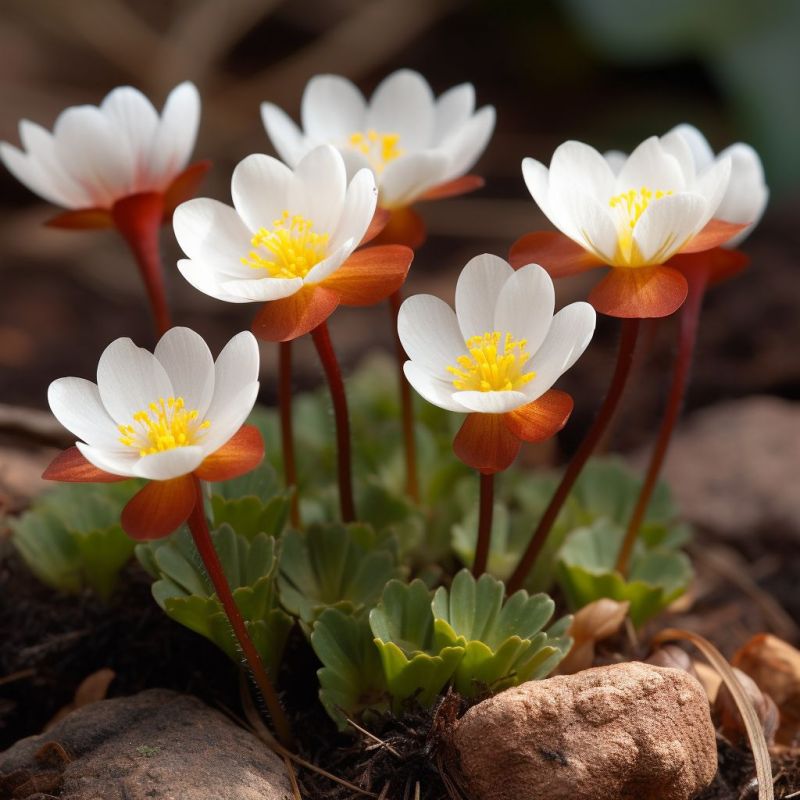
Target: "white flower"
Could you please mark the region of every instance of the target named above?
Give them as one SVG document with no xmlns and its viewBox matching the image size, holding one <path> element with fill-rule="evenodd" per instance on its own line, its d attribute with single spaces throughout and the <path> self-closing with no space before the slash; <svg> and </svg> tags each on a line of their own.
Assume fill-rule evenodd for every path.
<svg viewBox="0 0 800 800">
<path fill-rule="evenodd" d="M 531 157 L 523 160 L 523 173 L 527 187 L 543 212 L 557 228 L 603 263 L 617 267 L 637 267 L 663 264 L 680 251 L 688 252 L 720 245 L 735 232 L 724 226 L 693 241 L 714 218 L 726 193 L 731 171 L 731 158 L 725 157 L 711 163 L 696 165 L 689 145 L 683 136 L 651 137 L 638 146 L 629 157 L 614 152 L 606 158 L 587 144 L 569 140 L 554 151 L 549 169 Z"/>
<path fill-rule="evenodd" d="M 595 310 L 586 302 L 569 304 L 554 316 L 554 290 L 552 281 L 545 270 L 534 263 L 515 270 L 501 258 L 485 254 L 472 259 L 463 270 L 457 282 L 455 313 L 445 302 L 432 295 L 415 295 L 403 302 L 398 319 L 398 333 L 409 360 L 405 365 L 406 377 L 420 395 L 433 404 L 451 411 L 502 414 L 516 410 L 541 398 L 564 372 L 572 366 L 588 345 L 595 327 Z"/>
<path fill-rule="evenodd" d="M 716 156 L 702 133 L 695 127 L 684 123 L 675 127 L 660 140 L 667 143 L 676 137 L 681 137 L 688 145 L 692 154 L 696 171 L 701 172 L 707 169 L 713 164 L 729 158 L 731 165 L 730 180 L 726 191 L 715 213 L 716 218 L 734 223 L 747 224 L 746 228 L 737 234 L 724 245 L 731 247 L 740 244 L 749 234 L 761 218 L 768 202 L 769 191 L 766 185 L 763 167 L 757 152 L 750 146 L 739 142 L 724 149 Z"/>
<path fill-rule="evenodd" d="M 231 190 L 234 208 L 206 197 L 181 203 L 172 219 L 177 240 L 188 258 L 177 263 L 180 272 L 197 289 L 220 300 L 237 303 L 270 301 L 292 296 L 304 287 L 320 284 L 335 273 L 359 245 L 371 221 L 376 208 L 377 192 L 370 170 L 359 170 L 348 186 L 344 161 L 332 146 L 320 146 L 304 156 L 293 171 L 275 158 L 258 154 L 247 156 L 234 170 Z"/>
<path fill-rule="evenodd" d="M 238 334 L 224 347 L 215 364 L 205 341 L 191 329 L 176 327 L 164 334 L 153 353 L 138 347 L 128 338 L 117 339 L 105 349 L 98 363 L 97 384 L 78 377 L 61 378 L 50 384 L 47 399 L 56 418 L 80 440 L 76 444 L 84 458 L 99 469 L 111 474 L 165 481 L 192 473 L 210 455 L 226 444 L 239 430 L 252 409 L 258 392 L 259 353 L 255 338 L 249 331 Z"/>
<path fill-rule="evenodd" d="M 186 166 L 194 146 L 199 122 L 200 97 L 193 83 L 185 82 L 176 87 L 168 97 L 160 117 L 149 100 L 133 87 L 120 87 L 109 93 L 99 106 L 85 105 L 68 108 L 57 117 L 52 134 L 37 124 L 24 120 L 20 124 L 21 150 L 5 142 L 0 143 L 0 157 L 11 173 L 31 190 L 50 202 L 68 209 L 109 208 L 119 199 L 142 192 L 164 191 Z"/>
<path fill-rule="evenodd" d="M 337 75 L 318 75 L 311 79 L 303 93 L 301 113 L 302 130 L 278 107 L 270 103 L 261 104 L 262 119 L 274 147 L 285 162 L 293 166 L 312 148 L 322 143 L 331 143 L 339 149 L 346 161 L 349 175 L 366 166 L 373 170 L 380 192 L 380 206 L 389 209 L 408 206 L 433 187 L 464 175 L 474 164 L 485 148 L 494 129 L 495 113 L 493 106 L 485 106 L 475 112 L 475 91 L 471 84 L 457 85 L 436 99 L 427 81 L 418 73 L 405 69 L 394 72 L 382 81 L 368 102 L 352 82 Z"/>
</svg>

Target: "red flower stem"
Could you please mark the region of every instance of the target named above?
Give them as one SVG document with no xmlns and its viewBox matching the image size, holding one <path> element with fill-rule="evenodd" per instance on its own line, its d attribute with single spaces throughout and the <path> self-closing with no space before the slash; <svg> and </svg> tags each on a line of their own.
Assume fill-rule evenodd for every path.
<svg viewBox="0 0 800 800">
<path fill-rule="evenodd" d="M 188 521 L 188 525 L 199 553 L 251 671 L 252 676 L 262 695 L 273 721 L 278 738 L 285 747 L 293 747 L 293 737 L 290 724 L 282 708 L 277 694 L 267 674 L 262 661 L 250 636 L 243 618 L 235 601 L 211 537 L 205 514 L 202 488 L 199 480 L 195 476 L 196 502 Z"/>
<path fill-rule="evenodd" d="M 587 461 L 594 451 L 609 424 L 620 401 L 631 369 L 640 323 L 638 319 L 623 320 L 615 370 L 605 399 L 593 423 L 566 469 L 560 483 L 542 516 L 524 554 L 507 584 L 507 591 L 509 595 L 521 588 L 541 551 L 564 503 Z"/>
<path fill-rule="evenodd" d="M 116 227 L 130 248 L 138 267 L 144 285 L 154 318 L 157 334 L 161 337 L 172 325 L 171 318 L 166 298 L 163 275 L 163 268 L 160 255 L 159 236 L 163 212 L 163 200 L 160 195 L 154 193 L 143 195 L 136 195 L 117 203 L 112 210 L 112 216 Z"/>
<path fill-rule="evenodd" d="M 490 550 L 494 502 L 494 474 L 479 473 L 480 483 L 479 518 L 477 542 L 472 571 L 473 576 L 477 578 L 486 572 Z"/>
<path fill-rule="evenodd" d="M 402 300 L 401 289 L 391 294 L 389 299 L 394 327 L 395 342 L 401 409 L 406 471 L 406 492 L 413 501 L 418 502 L 420 498 L 419 490 L 416 446 L 414 426 L 413 397 L 411 387 L 404 374 L 404 363 L 408 359 L 397 332 L 397 321 Z"/>
<path fill-rule="evenodd" d="M 626 575 L 635 542 L 654 490 L 682 407 L 688 381 L 697 334 L 700 313 L 707 283 L 708 273 L 704 270 L 686 271 L 689 293 L 681 311 L 678 349 L 675 360 L 671 386 L 659 432 L 648 466 L 645 478 L 627 528 L 615 567 L 622 575 Z"/>
<path fill-rule="evenodd" d="M 299 529 L 301 525 L 294 439 L 292 417 L 292 341 L 279 342 L 279 402 L 281 437 L 282 452 L 285 482 L 287 488 L 293 489 L 290 505 L 290 520 L 293 527 Z"/>
<path fill-rule="evenodd" d="M 356 517 L 352 483 L 352 465 L 349 418 L 346 395 L 340 368 L 330 338 L 327 323 L 323 322 L 311 332 L 312 338 L 327 378 L 332 401 L 336 426 L 338 479 L 341 516 L 344 523 L 353 522 Z"/>
</svg>

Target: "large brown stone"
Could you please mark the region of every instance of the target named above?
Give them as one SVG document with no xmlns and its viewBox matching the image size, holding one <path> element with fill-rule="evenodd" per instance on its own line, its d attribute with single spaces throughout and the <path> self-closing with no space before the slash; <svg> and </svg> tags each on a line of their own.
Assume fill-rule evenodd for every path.
<svg viewBox="0 0 800 800">
<path fill-rule="evenodd" d="M 65 800 L 288 800 L 293 797 L 283 761 L 248 732 L 193 697 L 155 688 L 130 697 L 101 701 L 76 710 L 43 735 L 25 738 L 0 755 L 0 797 L 5 789 L 13 798 L 35 795 L 35 788 L 45 789 Z"/>
<path fill-rule="evenodd" d="M 530 682 L 502 693 L 471 708 L 457 724 L 452 740 L 456 763 L 452 767 L 474 800 L 688 800 L 711 782 L 717 767 L 716 741 L 706 695 L 697 680 L 680 670 L 632 662 L 594 668 L 572 675 Z"/>
</svg>

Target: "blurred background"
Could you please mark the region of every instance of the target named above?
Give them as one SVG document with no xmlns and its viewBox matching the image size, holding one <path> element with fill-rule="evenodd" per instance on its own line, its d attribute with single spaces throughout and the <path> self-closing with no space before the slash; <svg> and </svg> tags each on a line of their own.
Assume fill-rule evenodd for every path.
<svg viewBox="0 0 800 800">
<path fill-rule="evenodd" d="M 458 271 L 471 256 L 487 251 L 503 254 L 518 235 L 548 225 L 528 195 L 521 177 L 520 160 L 528 154 L 546 162 L 559 142 L 574 137 L 601 149 L 631 149 L 642 139 L 686 120 L 703 130 L 716 151 L 739 139 L 753 144 L 762 155 L 773 197 L 763 221 L 744 247 L 753 257 L 749 272 L 708 295 L 689 404 L 690 408 L 758 392 L 796 399 L 800 396 L 800 294 L 797 290 L 800 234 L 796 210 L 800 192 L 800 4 L 789 0 L 674 0 L 664 3 L 629 0 L 105 0 L 5 0 L 0 7 L 0 139 L 18 144 L 17 122 L 24 117 L 50 127 L 63 107 L 98 102 L 115 85 L 135 84 L 160 107 L 168 91 L 181 80 L 192 79 L 202 92 L 203 113 L 196 157 L 214 160 L 201 194 L 229 201 L 229 178 L 234 165 L 250 152 L 272 152 L 259 117 L 259 102 L 270 99 L 297 118 L 302 90 L 310 77 L 323 71 L 347 75 L 368 94 L 389 71 L 406 66 L 425 74 L 437 93 L 466 80 L 476 84 L 478 103 L 496 105 L 497 131 L 476 171 L 486 177 L 486 187 L 473 195 L 421 206 L 431 238 L 415 259 L 407 292 L 431 291 L 451 301 Z M 125 335 L 146 346 L 153 345 L 150 318 L 136 270 L 114 233 L 55 231 L 41 225 L 54 212 L 3 169 L 0 174 L 0 404 L 44 408 L 47 383 L 63 374 L 92 377 L 100 351 L 111 339 Z M 175 320 L 201 332 L 216 351 L 235 331 L 248 328 L 256 307 L 219 303 L 190 288 L 173 267 L 179 253 L 170 228 L 163 229 L 163 250 Z M 650 329 L 647 356 L 614 444 L 629 449 L 644 442 L 657 418 L 669 376 L 674 319 Z M 617 322 L 603 319 L 595 342 L 562 384 L 576 396 L 576 412 L 561 441 L 563 455 L 573 449 L 606 389 L 616 343 Z M 392 347 L 387 308 L 337 312 L 331 324 L 334 342 L 347 368 L 373 347 Z M 297 385 L 320 384 L 321 372 L 307 342 L 298 347 Z M 273 400 L 276 352 L 264 346 L 263 400 Z M 558 285 L 559 304 L 586 296 L 581 277 Z"/>
</svg>

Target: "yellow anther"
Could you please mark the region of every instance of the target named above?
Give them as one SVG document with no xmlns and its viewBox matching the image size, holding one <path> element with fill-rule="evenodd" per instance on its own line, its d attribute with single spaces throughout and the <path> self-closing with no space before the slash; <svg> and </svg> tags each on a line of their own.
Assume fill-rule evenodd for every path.
<svg viewBox="0 0 800 800">
<path fill-rule="evenodd" d="M 497 331 L 471 337 L 466 343 L 468 353 L 457 358 L 457 365 L 448 366 L 447 371 L 454 376 L 452 383 L 458 391 L 511 391 L 518 390 L 532 380 L 536 374 L 534 370 L 523 371 L 530 357 L 526 350 L 527 340 L 515 340 L 510 333 L 503 334 Z"/>
<path fill-rule="evenodd" d="M 286 209 L 280 218 L 273 221 L 271 230 L 261 227 L 251 239 L 252 246 L 267 251 L 260 253 L 256 248 L 240 260 L 243 264 L 255 269 L 266 269 L 271 277 L 288 279 L 300 277 L 304 278 L 312 268 L 326 257 L 329 235 L 314 232 L 312 222 L 299 215 L 291 215 Z"/>
<path fill-rule="evenodd" d="M 200 414 L 196 409 L 186 410 L 184 398 L 180 397 L 170 397 L 149 403 L 148 410 L 140 410 L 133 414 L 134 425 L 119 425 L 118 429 L 121 435 L 119 439 L 121 444 L 138 449 L 140 456 L 149 455 L 179 447 L 188 446 L 197 442 L 200 433 L 210 427 L 210 421 L 206 420 L 200 424 L 195 424 Z"/>
<path fill-rule="evenodd" d="M 366 156 L 373 170 L 378 173 L 382 172 L 388 163 L 404 154 L 404 150 L 399 147 L 400 135 L 395 133 L 380 133 L 371 128 L 366 133 L 356 132 L 349 136 L 349 145 Z"/>
<path fill-rule="evenodd" d="M 632 229 L 638 221 L 651 202 L 673 194 L 672 190 L 651 190 L 643 185 L 639 190 L 633 189 L 610 198 L 609 205 L 620 212 L 623 218 L 623 223 Z"/>
</svg>

